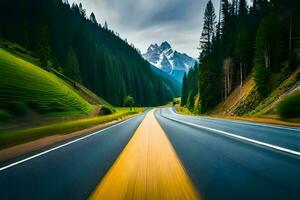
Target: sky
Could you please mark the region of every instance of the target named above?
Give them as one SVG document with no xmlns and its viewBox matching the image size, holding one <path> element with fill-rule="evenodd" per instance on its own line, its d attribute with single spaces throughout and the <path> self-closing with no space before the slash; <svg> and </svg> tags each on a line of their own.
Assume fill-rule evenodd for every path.
<svg viewBox="0 0 300 200">
<path fill-rule="evenodd" d="M 155 43 L 159 44 L 167 40 L 175 50 L 186 53 L 192 57 L 197 58 L 199 54 L 198 46 L 202 29 L 204 11 L 208 0 L 69 0 L 70 3 L 76 2 L 77 3 L 81 2 L 86 10 L 88 15 L 92 12 L 94 12 L 99 23 L 103 25 L 105 21 L 107 21 L 109 28 L 120 34 L 121 38 L 126 39 L 125 38 L 143 53 L 145 52 L 150 45 Z M 212 0 L 217 14 L 219 9 L 219 0 Z"/>
</svg>

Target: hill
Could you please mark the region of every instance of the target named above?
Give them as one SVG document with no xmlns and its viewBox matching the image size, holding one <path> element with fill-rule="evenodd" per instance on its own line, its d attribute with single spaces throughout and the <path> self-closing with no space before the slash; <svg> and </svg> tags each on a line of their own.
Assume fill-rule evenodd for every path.
<svg viewBox="0 0 300 200">
<path fill-rule="evenodd" d="M 274 86 L 275 88 L 270 94 L 265 97 L 261 97 L 258 93 L 256 89 L 254 81 L 252 76 L 250 76 L 243 87 L 236 88 L 226 100 L 218 105 L 210 114 L 220 115 L 239 116 L 264 116 L 277 115 L 278 111 L 277 109 L 280 102 L 287 96 L 300 91 L 300 66 L 297 70 L 283 81 Z M 273 78 L 275 82 L 279 80 L 281 76 L 278 76 Z M 297 109 L 296 107 L 293 109 Z"/>
<path fill-rule="evenodd" d="M 143 108 L 135 108 L 133 111 L 128 108 L 116 108 L 77 82 L 52 69 L 48 71 L 43 69 L 36 64 L 38 60 L 30 54 L 32 53 L 16 44 L 1 40 L 0 43 L 0 149 L 19 144 L 28 142 L 37 139 L 50 136 L 60 138 L 60 134 L 64 135 L 78 131 L 83 134 L 88 133 L 90 129 L 84 130 L 83 129 L 90 128 L 97 131 L 97 127 L 104 127 L 103 123 L 111 122 L 143 111 Z M 66 136 L 67 139 L 73 136 Z"/>
<path fill-rule="evenodd" d="M 43 0 L 39 1 L 33 0 L 12 1 L 6 0 L 0 2 L 0 36 L 29 50 L 39 59 L 40 66 L 51 68 L 76 81 L 82 84 L 97 95 L 103 98 L 115 106 L 123 106 L 124 97 L 128 95 L 133 96 L 137 106 L 147 106 L 160 105 L 170 101 L 174 97 L 176 93 L 165 79 L 151 70 L 148 62 L 143 59 L 139 51 L 118 36 L 118 34 L 109 29 L 108 25 L 103 26 L 98 23 L 94 14 L 87 16 L 86 11 L 81 4 L 68 5 L 67 1 L 55 0 Z"/>
<path fill-rule="evenodd" d="M 181 105 L 186 107 L 192 112 L 197 114 L 222 113 L 226 115 L 250 116 L 257 115 L 274 114 L 278 103 L 286 96 L 293 92 L 294 89 L 299 87 L 297 81 L 300 63 L 300 15 L 297 9 L 300 5 L 299 1 L 295 0 L 277 1 L 254 1 L 250 2 L 245 0 L 235 1 L 222 0 L 221 3 L 221 11 L 218 22 L 212 1 L 209 1 L 205 11 L 203 29 L 200 39 L 200 61 L 195 70 L 191 70 L 183 82 L 182 97 Z M 291 97 L 290 104 L 298 107 L 300 103 L 294 104 L 299 97 Z"/>
<path fill-rule="evenodd" d="M 78 94 L 63 81 L 54 75 L 22 59 L 15 56 L 1 48 L 0 49 L 0 102 L 1 112 L 3 116 L 5 112 L 8 118 L 10 115 L 21 116 L 26 114 L 30 110 L 41 114 L 64 115 L 86 115 L 93 111 L 93 106 Z"/>
</svg>

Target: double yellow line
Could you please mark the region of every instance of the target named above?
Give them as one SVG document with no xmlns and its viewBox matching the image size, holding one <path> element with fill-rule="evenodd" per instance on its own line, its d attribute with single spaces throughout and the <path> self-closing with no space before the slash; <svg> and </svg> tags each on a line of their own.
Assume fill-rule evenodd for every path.
<svg viewBox="0 0 300 200">
<path fill-rule="evenodd" d="M 189 199 L 188 200 L 200 199 L 200 196 L 192 183 L 175 151 L 172 146 L 167 137 L 155 118 L 153 110 L 148 113 L 143 121 L 140 125 L 132 138 L 106 175 L 100 183 L 92 195 L 90 199 L 113 200 L 141 200 L 145 199 L 150 200 L 162 200 L 166 199 L 177 200 Z"/>
</svg>

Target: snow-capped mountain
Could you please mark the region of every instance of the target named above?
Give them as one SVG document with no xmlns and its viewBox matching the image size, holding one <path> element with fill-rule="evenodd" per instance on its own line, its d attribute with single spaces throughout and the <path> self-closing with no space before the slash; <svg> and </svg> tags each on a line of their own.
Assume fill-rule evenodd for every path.
<svg viewBox="0 0 300 200">
<path fill-rule="evenodd" d="M 188 72 L 191 68 L 195 66 L 195 59 L 192 58 L 186 54 L 178 52 L 173 50 L 171 46 L 168 42 L 163 42 L 160 46 L 156 44 L 151 44 L 147 51 L 147 53 L 143 54 L 143 57 L 154 66 L 169 74 L 174 78 L 180 82 L 182 82 L 182 81 L 184 74 Z"/>
</svg>

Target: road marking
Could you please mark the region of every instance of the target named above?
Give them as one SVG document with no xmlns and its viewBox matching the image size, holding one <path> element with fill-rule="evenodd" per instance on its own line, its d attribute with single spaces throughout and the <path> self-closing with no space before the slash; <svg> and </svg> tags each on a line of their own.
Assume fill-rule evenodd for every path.
<svg viewBox="0 0 300 200">
<path fill-rule="evenodd" d="M 124 121 L 108 127 L 99 131 L 96 132 L 79 138 L 66 143 L 55 147 L 48 150 L 42 152 L 29 157 L 13 163 L 0 168 L 0 172 L 5 170 L 23 163 L 28 161 L 46 154 L 59 149 L 67 146 L 80 141 L 88 138 L 105 131 L 112 128 L 120 125 L 129 121 L 130 120 L 131 120 L 135 118 L 131 118 Z"/>
<path fill-rule="evenodd" d="M 125 199 L 136 200 L 143 199 L 152 200 L 163 199 L 161 200 L 169 199 L 192 200 L 200 198 L 198 193 L 186 172 L 181 162 L 163 130 L 158 123 L 154 116 L 154 111 L 152 110 L 147 115 L 136 131 L 134 135 L 113 165 L 100 183 L 91 197 L 92 200 L 97 199 L 106 199 L 121 200 Z"/>
<path fill-rule="evenodd" d="M 293 131 L 300 132 L 300 129 L 298 128 L 291 128 L 282 126 L 270 125 L 260 123 L 250 122 L 243 121 L 239 120 L 235 120 L 221 119 L 215 118 L 217 119 L 205 117 L 198 116 L 200 117 L 192 116 L 193 117 L 201 119 L 202 118 L 208 120 L 214 120 L 228 122 L 239 124 L 243 124 L 255 126 L 259 126 L 271 128 L 277 129 L 281 129 Z M 177 113 L 171 108 L 170 107 L 171 112 L 172 112 L 177 115 L 184 116 L 186 115 L 182 115 Z"/>
<path fill-rule="evenodd" d="M 220 134 L 224 135 L 237 139 L 245 141 L 259 145 L 273 149 L 290 154 L 297 156 L 300 156 L 300 152 L 282 147 L 259 141 L 245 137 L 237 135 L 227 132 L 211 128 L 188 122 L 187 122 L 170 117 L 162 116 L 165 118 L 184 124 L 198 128 L 203 129 L 214 132 Z"/>
</svg>

